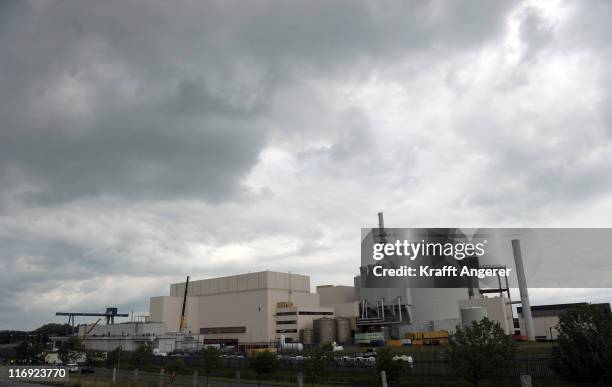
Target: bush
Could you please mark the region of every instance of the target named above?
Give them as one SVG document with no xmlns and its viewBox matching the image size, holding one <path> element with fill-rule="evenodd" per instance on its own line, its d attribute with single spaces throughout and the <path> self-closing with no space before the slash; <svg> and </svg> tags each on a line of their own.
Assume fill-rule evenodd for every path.
<svg viewBox="0 0 612 387">
<path fill-rule="evenodd" d="M 216 348 L 212 347 L 207 347 L 203 352 L 203 363 L 204 361 L 203 368 L 204 373 L 206 376 L 206 385 L 208 385 L 208 379 L 212 372 L 219 368 L 220 364 L 220 353 Z"/>
<path fill-rule="evenodd" d="M 574 308 L 561 315 L 557 329 L 558 333 L 557 344 L 553 349 L 553 368 L 562 378 L 570 381 L 595 383 L 612 381 L 612 314 L 609 308 L 604 308 L 598 305 L 586 305 Z"/>
<path fill-rule="evenodd" d="M 503 330 L 498 322 L 494 322 L 485 317 L 479 322 L 474 321 L 471 325 L 467 325 L 463 327 L 458 326 L 455 334 L 451 336 L 444 358 L 455 371 L 476 386 L 482 378 L 496 375 L 508 361 L 513 358 L 515 347 L 514 341 Z"/>
<path fill-rule="evenodd" d="M 250 362 L 250 366 L 257 375 L 258 386 L 260 385 L 260 381 L 263 375 L 267 374 L 271 374 L 275 372 L 277 368 L 277 364 L 275 355 L 269 351 L 257 352 Z"/>
<path fill-rule="evenodd" d="M 377 373 L 380 374 L 380 372 L 384 370 L 386 374 L 389 381 L 398 381 L 402 367 L 402 363 L 399 361 L 393 359 L 393 355 L 390 347 L 385 347 L 377 351 L 376 361 L 376 365 Z"/>
<path fill-rule="evenodd" d="M 326 375 L 331 367 L 334 363 L 333 348 L 332 344 L 327 343 L 323 345 L 313 348 L 308 358 L 304 362 L 304 373 L 306 377 L 314 387 L 314 383 Z"/>
</svg>

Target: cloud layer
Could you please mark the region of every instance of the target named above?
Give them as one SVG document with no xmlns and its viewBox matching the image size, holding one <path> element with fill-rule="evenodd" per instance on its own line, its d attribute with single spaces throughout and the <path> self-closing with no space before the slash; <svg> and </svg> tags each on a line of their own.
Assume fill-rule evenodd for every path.
<svg viewBox="0 0 612 387">
<path fill-rule="evenodd" d="M 265 269 L 310 273 L 314 283 L 351 283 L 359 262 L 359 228 L 375 225 L 377 211 L 385 210 L 388 226 L 518 226 L 610 227 L 612 158 L 612 79 L 608 64 L 611 56 L 612 10 L 608 2 L 479 2 L 425 1 L 385 3 L 316 1 L 307 3 L 210 1 L 152 2 L 10 1 L 0 4 L 0 310 L 0 328 L 35 327 L 61 309 L 101 309 L 110 304 L 146 312 L 148 296 L 168 293 L 168 284 L 189 275 L 195 278 Z"/>
</svg>

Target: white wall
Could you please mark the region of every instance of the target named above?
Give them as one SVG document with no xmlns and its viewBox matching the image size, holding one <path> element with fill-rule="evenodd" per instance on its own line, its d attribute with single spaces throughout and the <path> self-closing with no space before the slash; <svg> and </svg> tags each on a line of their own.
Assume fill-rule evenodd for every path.
<svg viewBox="0 0 612 387">
<path fill-rule="evenodd" d="M 320 302 L 322 306 L 333 304 L 340 304 L 352 302 L 357 300 L 355 288 L 351 286 L 342 286 L 327 285 L 323 286 L 318 286 L 316 289 L 317 294 L 320 296 Z"/>
<path fill-rule="evenodd" d="M 188 327 L 194 335 L 200 333 L 200 328 L 246 327 L 246 333 L 229 333 L 205 334 L 204 339 L 237 339 L 243 343 L 264 343 L 276 340 L 276 325 L 274 317 L 278 302 L 291 302 L 298 307 L 319 307 L 319 295 L 310 293 L 310 277 L 294 274 L 270 272 L 255 273 L 190 282 L 186 313 Z M 150 303 L 149 321 L 165 322 L 169 332 L 175 332 L 178 327 L 185 283 L 171 284 L 170 296 L 156 297 L 151 298 Z"/>
<path fill-rule="evenodd" d="M 412 299 L 411 314 L 411 324 L 420 325 L 430 323 L 435 320 L 455 319 L 460 318 L 458 306 L 458 301 L 467 298 L 468 294 L 467 289 L 441 288 L 411 288 Z"/>
<path fill-rule="evenodd" d="M 556 327 L 559 322 L 559 316 L 541 316 L 535 317 L 535 315 L 532 319 L 534 324 L 535 336 L 540 336 L 545 337 L 549 340 L 551 335 L 550 328 L 552 328 L 552 334 L 554 339 L 558 338 L 557 337 L 557 332 Z M 526 331 L 524 319 L 521 315 L 519 318 L 519 327 L 522 335 L 526 335 Z"/>
<path fill-rule="evenodd" d="M 135 336 L 158 335 L 162 335 L 166 334 L 166 327 L 163 322 L 155 323 L 127 322 L 129 323 L 123 323 L 106 325 L 104 324 L 96 326 L 89 334 L 90 337 L 99 336 Z M 81 337 L 85 333 L 85 329 L 90 329 L 92 324 L 85 326 L 83 325 L 79 327 L 79 334 Z"/>
</svg>

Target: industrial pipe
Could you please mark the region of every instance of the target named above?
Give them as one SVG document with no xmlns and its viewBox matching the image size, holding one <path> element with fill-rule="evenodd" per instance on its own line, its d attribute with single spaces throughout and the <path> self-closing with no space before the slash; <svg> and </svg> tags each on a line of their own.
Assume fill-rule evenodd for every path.
<svg viewBox="0 0 612 387">
<path fill-rule="evenodd" d="M 399 318 L 400 322 L 402 321 L 402 317 L 401 304 L 401 296 L 398 296 L 398 304 L 399 314 Z"/>
</svg>

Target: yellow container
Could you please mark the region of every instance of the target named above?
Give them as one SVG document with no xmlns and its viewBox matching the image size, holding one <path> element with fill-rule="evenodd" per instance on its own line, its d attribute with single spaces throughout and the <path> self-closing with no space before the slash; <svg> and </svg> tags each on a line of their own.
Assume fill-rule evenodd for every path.
<svg viewBox="0 0 612 387">
<path fill-rule="evenodd" d="M 388 339 L 390 340 L 386 340 L 386 345 L 392 347 L 400 347 L 402 344 L 400 340 L 392 339 Z"/>
<path fill-rule="evenodd" d="M 405 338 L 414 340 L 435 339 L 444 339 L 444 338 L 448 339 L 449 335 L 447 331 L 424 331 L 422 332 L 409 332 L 405 334 Z"/>
<path fill-rule="evenodd" d="M 255 349 L 247 349 L 246 352 L 247 356 L 250 357 L 254 356 L 259 353 L 267 351 L 272 353 L 276 353 L 278 349 L 274 348 L 257 348 Z"/>
</svg>

